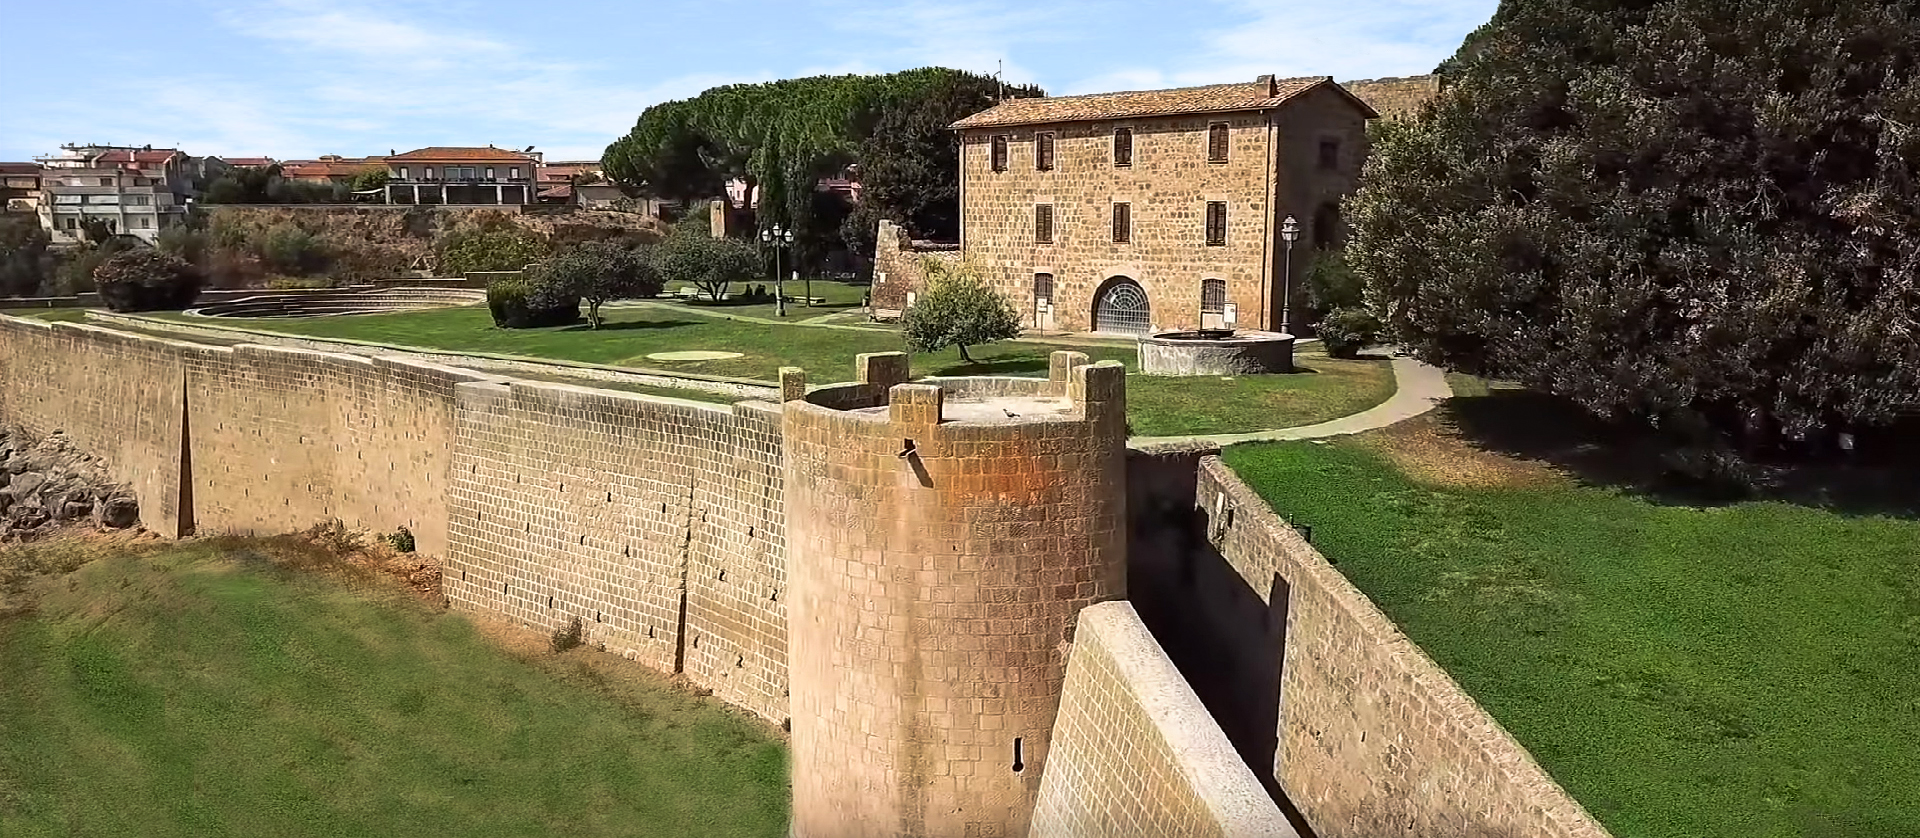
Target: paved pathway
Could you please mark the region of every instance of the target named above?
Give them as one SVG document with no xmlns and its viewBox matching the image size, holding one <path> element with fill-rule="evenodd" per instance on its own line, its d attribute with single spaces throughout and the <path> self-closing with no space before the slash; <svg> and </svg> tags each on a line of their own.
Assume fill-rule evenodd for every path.
<svg viewBox="0 0 1920 838">
<path fill-rule="evenodd" d="M 1442 370 L 1411 358 L 1395 356 L 1391 361 L 1397 387 L 1395 392 L 1387 401 L 1362 412 L 1316 424 L 1283 429 L 1243 433 L 1157 437 L 1132 437 L 1128 443 L 1135 447 L 1160 443 L 1205 442 L 1223 446 L 1245 442 L 1315 439 L 1353 434 L 1388 426 L 1423 414 L 1433 409 L 1436 404 L 1453 394 Z"/>
</svg>

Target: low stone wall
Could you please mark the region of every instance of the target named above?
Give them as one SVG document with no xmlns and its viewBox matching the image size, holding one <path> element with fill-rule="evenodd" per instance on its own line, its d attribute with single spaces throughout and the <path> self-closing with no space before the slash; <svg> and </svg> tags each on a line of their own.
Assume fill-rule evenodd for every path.
<svg viewBox="0 0 1920 838">
<path fill-rule="evenodd" d="M 1292 335 L 1257 331 L 1241 331 L 1226 337 L 1209 339 L 1195 337 L 1193 332 L 1162 333 L 1139 338 L 1140 369 L 1144 374 L 1168 376 L 1228 376 L 1293 372 L 1293 352 L 1295 339 Z"/>
<path fill-rule="evenodd" d="M 1373 107 L 1384 119 L 1401 119 L 1412 115 L 1426 102 L 1439 94 L 1443 80 L 1436 74 L 1418 76 L 1345 81 L 1340 85 Z"/>
<path fill-rule="evenodd" d="M 1137 453 L 1130 474 L 1138 477 L 1180 467 L 1182 458 L 1198 456 L 1199 471 L 1190 496 L 1179 480 L 1137 487 L 1129 585 L 1141 615 L 1249 765 L 1271 766 L 1269 791 L 1287 798 L 1319 838 L 1377 838 L 1391 834 L 1434 838 L 1601 838 L 1605 829 L 1545 773 L 1518 742 L 1216 457 L 1196 452 Z"/>
<path fill-rule="evenodd" d="M 1047 771 L 1043 776 L 1030 835 L 1034 838 L 1160 838 L 1165 835 L 1202 838 L 1296 838 L 1297 833 L 1237 753 L 1127 602 L 1108 602 L 1084 608 L 1078 619 Z"/>
</svg>

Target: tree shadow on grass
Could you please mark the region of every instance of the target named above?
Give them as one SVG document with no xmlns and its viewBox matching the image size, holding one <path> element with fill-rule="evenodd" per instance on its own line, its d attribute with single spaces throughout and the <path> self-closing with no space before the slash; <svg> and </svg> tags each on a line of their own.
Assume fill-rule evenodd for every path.
<svg viewBox="0 0 1920 838">
<path fill-rule="evenodd" d="M 973 364 L 961 361 L 947 362 L 930 370 L 928 375 L 948 377 L 973 376 L 1006 376 L 1048 372 L 1051 360 L 1045 356 L 1022 356 L 976 360 Z"/>
<path fill-rule="evenodd" d="M 686 326 L 698 325 L 703 321 L 675 320 L 640 320 L 636 321 L 605 321 L 597 331 L 604 332 L 612 331 L 665 329 Z M 561 332 L 576 332 L 595 331 L 588 322 L 556 329 Z"/>
<path fill-rule="evenodd" d="M 1719 505 L 1742 500 L 1768 500 L 1828 510 L 1847 515 L 1883 515 L 1920 519 L 1920 420 L 1861 433 L 1858 459 L 1850 462 L 1826 458 L 1776 456 L 1744 460 L 1756 477 L 1751 493 L 1743 497 L 1703 487 L 1676 474 L 1670 459 L 1683 449 L 1675 440 L 1642 425 L 1607 422 L 1560 397 L 1521 389 L 1496 389 L 1485 395 L 1450 398 L 1443 408 L 1444 416 L 1463 442 L 1498 455 L 1547 463 L 1586 485 L 1627 490 L 1657 502 L 1692 506 Z"/>
</svg>

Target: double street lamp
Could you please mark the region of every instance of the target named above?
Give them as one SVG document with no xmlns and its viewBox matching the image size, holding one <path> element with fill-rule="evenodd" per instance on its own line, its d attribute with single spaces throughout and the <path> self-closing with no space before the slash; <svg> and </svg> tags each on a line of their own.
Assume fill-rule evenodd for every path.
<svg viewBox="0 0 1920 838">
<path fill-rule="evenodd" d="M 784 317 L 786 313 L 783 286 L 783 275 L 781 263 L 781 255 L 783 250 L 791 247 L 794 241 L 794 235 L 792 230 L 784 228 L 776 222 L 772 227 L 761 231 L 760 239 L 763 244 L 773 246 L 775 253 L 776 316 Z"/>
<path fill-rule="evenodd" d="M 1285 245 L 1283 278 L 1282 315 L 1281 331 L 1285 334 L 1292 334 L 1290 319 L 1290 296 L 1291 254 L 1292 248 L 1300 233 L 1299 226 L 1295 218 L 1289 214 L 1283 221 L 1280 233 Z"/>
</svg>

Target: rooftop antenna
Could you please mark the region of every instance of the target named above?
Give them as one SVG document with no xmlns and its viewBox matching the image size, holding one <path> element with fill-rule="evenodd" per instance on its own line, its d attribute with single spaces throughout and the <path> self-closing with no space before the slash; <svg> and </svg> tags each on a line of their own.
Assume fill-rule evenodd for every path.
<svg viewBox="0 0 1920 838">
<path fill-rule="evenodd" d="M 998 82 L 999 86 L 999 90 L 997 102 L 1003 103 L 1005 99 L 1004 64 L 1004 60 L 1000 59 L 996 61 L 997 69 L 995 74 L 995 78 Z"/>
</svg>

